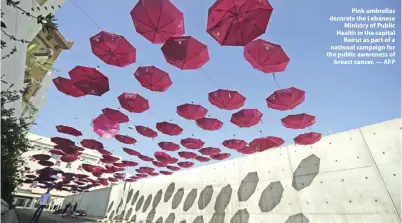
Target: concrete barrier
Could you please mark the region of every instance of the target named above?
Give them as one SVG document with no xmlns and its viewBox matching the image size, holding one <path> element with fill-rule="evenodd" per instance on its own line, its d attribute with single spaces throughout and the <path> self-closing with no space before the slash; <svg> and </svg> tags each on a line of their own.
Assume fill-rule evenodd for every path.
<svg viewBox="0 0 402 223">
<path fill-rule="evenodd" d="M 88 207 L 92 205 L 101 207 L 96 212 L 98 216 L 108 216 L 103 222 L 174 222 L 237 223 L 256 222 L 260 223 L 275 222 L 307 222 L 324 223 L 331 222 L 354 223 L 400 223 L 401 203 L 401 119 L 396 119 L 324 137 L 321 141 L 311 146 L 301 146 L 291 145 L 273 149 L 260 153 L 201 167 L 178 172 L 170 176 L 158 176 L 136 182 L 113 186 L 109 191 L 92 191 L 82 195 Z"/>
</svg>

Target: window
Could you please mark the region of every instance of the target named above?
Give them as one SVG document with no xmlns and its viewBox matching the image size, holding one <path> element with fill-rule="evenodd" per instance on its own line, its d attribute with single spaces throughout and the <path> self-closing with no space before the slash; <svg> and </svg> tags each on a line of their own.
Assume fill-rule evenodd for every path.
<svg viewBox="0 0 402 223">
<path fill-rule="evenodd" d="M 43 6 L 47 1 L 48 0 L 36 0 L 40 6 Z"/>
</svg>

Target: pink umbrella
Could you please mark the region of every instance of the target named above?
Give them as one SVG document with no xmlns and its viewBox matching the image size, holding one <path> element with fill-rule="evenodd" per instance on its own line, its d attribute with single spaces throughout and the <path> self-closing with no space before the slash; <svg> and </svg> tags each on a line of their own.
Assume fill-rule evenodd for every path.
<svg viewBox="0 0 402 223">
<path fill-rule="evenodd" d="M 167 165 L 167 163 L 165 163 L 157 161 L 152 161 L 153 165 L 157 167 L 166 167 Z"/>
<path fill-rule="evenodd" d="M 202 140 L 194 138 L 185 138 L 180 141 L 181 145 L 187 148 L 188 149 L 199 150 L 197 149 L 203 148 L 201 147 L 205 144 L 204 143 Z"/>
<path fill-rule="evenodd" d="M 258 151 L 256 151 L 256 150 L 249 146 L 245 146 L 244 148 L 236 150 L 240 153 L 245 154 L 252 154 Z"/>
<path fill-rule="evenodd" d="M 180 146 L 178 144 L 171 142 L 159 142 L 158 144 L 160 148 L 166 151 L 175 151 L 180 149 Z"/>
<path fill-rule="evenodd" d="M 129 120 L 128 116 L 118 110 L 113 109 L 109 108 L 104 108 L 106 109 L 102 109 L 102 113 L 109 119 L 114 122 L 119 123 L 125 123 L 129 121 Z"/>
<path fill-rule="evenodd" d="M 156 169 L 149 167 L 141 167 L 135 170 L 139 173 L 149 173 L 154 171 Z"/>
<path fill-rule="evenodd" d="M 229 156 L 230 158 L 230 154 L 228 153 L 219 153 L 221 154 L 212 155 L 211 158 L 215 160 L 223 160 L 228 158 Z"/>
<path fill-rule="evenodd" d="M 186 159 L 193 159 L 198 156 L 197 155 L 197 154 L 192 152 L 182 151 L 177 153 L 179 154 L 178 155 L 183 158 Z"/>
<path fill-rule="evenodd" d="M 285 141 L 281 138 L 272 136 L 268 136 L 268 137 L 257 138 L 253 140 L 253 141 L 249 143 L 250 147 L 259 152 L 261 152 L 269 149 L 272 148 L 281 146 L 284 142 Z"/>
<path fill-rule="evenodd" d="M 222 151 L 218 148 L 210 147 L 205 147 L 201 149 L 200 148 L 199 152 L 204 155 L 208 155 L 209 156 L 218 154 Z"/>
<path fill-rule="evenodd" d="M 123 148 L 123 151 L 130 155 L 136 156 L 141 155 L 138 151 L 127 148 Z"/>
<path fill-rule="evenodd" d="M 138 155 L 138 158 L 144 161 L 149 162 L 154 160 L 154 159 L 148 156 L 144 155 Z"/>
<path fill-rule="evenodd" d="M 169 165 L 168 165 L 165 167 L 172 171 L 176 171 L 180 170 L 180 168 L 175 166 Z"/>
<path fill-rule="evenodd" d="M 178 165 L 183 168 L 189 168 L 193 166 L 195 164 L 192 162 L 187 161 L 183 162 L 179 162 Z"/>
<path fill-rule="evenodd" d="M 102 31 L 90 38 L 90 42 L 92 50 L 95 56 L 96 56 L 100 59 L 107 64 L 116 66 L 121 67 L 125 67 L 135 62 L 136 60 L 136 49 L 129 43 L 127 39 L 120 35 L 103 31 Z"/>
<path fill-rule="evenodd" d="M 231 140 L 226 140 L 222 143 L 226 148 L 233 149 L 238 150 L 236 149 L 241 149 L 247 145 L 247 142 L 243 140 L 235 139 L 229 139 Z"/>
<path fill-rule="evenodd" d="M 322 136 L 321 133 L 311 132 L 309 133 L 307 133 L 301 134 L 294 138 L 294 140 L 295 144 L 300 145 L 311 145 L 321 140 Z"/>
<path fill-rule="evenodd" d="M 210 158 L 201 156 L 196 156 L 195 159 L 200 162 L 206 162 L 210 161 Z"/>
<path fill-rule="evenodd" d="M 137 140 L 131 137 L 122 135 L 115 135 L 116 140 L 117 140 L 122 143 L 127 144 L 134 144 L 138 141 Z"/>
<path fill-rule="evenodd" d="M 103 138 L 113 138 L 119 131 L 120 130 L 119 123 L 114 122 L 107 118 L 107 116 L 103 115 L 99 115 L 96 119 L 94 119 L 92 123 L 94 132 L 99 136 Z"/>
<path fill-rule="evenodd" d="M 160 171 L 161 174 L 167 175 L 171 175 L 173 173 L 169 171 Z"/>
</svg>

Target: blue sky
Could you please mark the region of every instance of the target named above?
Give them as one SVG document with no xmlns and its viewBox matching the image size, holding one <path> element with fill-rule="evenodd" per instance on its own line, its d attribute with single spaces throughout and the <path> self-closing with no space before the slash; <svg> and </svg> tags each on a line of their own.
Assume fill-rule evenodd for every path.
<svg viewBox="0 0 402 223">
<path fill-rule="evenodd" d="M 95 67 L 99 64 L 101 72 L 109 77 L 111 90 L 101 97 L 88 96 L 83 98 L 72 98 L 58 92 L 52 83 L 48 90 L 47 101 L 37 120 L 37 126 L 33 127 L 32 132 L 47 137 L 59 136 L 54 126 L 62 124 L 72 126 L 81 130 L 86 138 L 99 139 L 90 126 L 91 120 L 101 114 L 101 109 L 108 107 L 116 109 L 119 105 L 117 98 L 122 92 L 139 93 L 150 101 L 151 111 L 140 114 L 131 114 L 123 110 L 132 120 L 127 124 L 122 124 L 120 134 L 134 136 L 139 142 L 132 148 L 151 156 L 158 148 L 157 143 L 161 141 L 170 141 L 179 143 L 180 139 L 192 136 L 204 140 L 207 146 L 219 147 L 226 152 L 230 151 L 221 146 L 223 140 L 235 137 L 249 141 L 258 137 L 271 135 L 281 137 L 289 144 L 293 143 L 293 138 L 300 133 L 306 132 L 287 129 L 281 125 L 280 119 L 292 113 L 267 109 L 265 100 L 277 87 L 271 75 L 266 75 L 252 68 L 244 58 L 242 47 L 222 47 L 205 32 L 208 7 L 212 6 L 212 1 L 172 1 L 184 13 L 186 34 L 193 36 L 208 46 L 210 60 L 202 69 L 214 80 L 212 84 L 201 70 L 183 71 L 172 66 L 165 61 L 160 49 L 161 45 L 154 45 L 136 33 L 129 13 L 137 1 L 120 1 L 99 0 L 95 1 L 75 1 L 103 30 L 125 36 L 137 49 L 137 63 L 125 68 L 120 68 L 106 65 L 91 53 L 89 38 L 102 30 L 95 25 L 68 0 L 57 14 L 59 29 L 67 40 L 75 41 L 72 50 L 63 52 L 54 66 L 60 72 L 52 72 L 56 76 L 68 77 L 68 71 L 77 65 Z M 310 0 L 302 1 L 277 0 L 270 1 L 274 9 L 267 31 L 261 38 L 282 45 L 291 60 L 285 72 L 277 74 L 277 79 L 282 88 L 295 87 L 306 91 L 306 101 L 295 109 L 295 113 L 308 113 L 316 116 L 316 123 L 311 130 L 328 135 L 330 129 L 335 133 L 400 117 L 401 109 L 401 79 L 399 45 L 397 63 L 393 65 L 350 65 L 334 65 L 325 55 L 330 44 L 341 44 L 342 39 L 334 35 L 340 24 L 329 23 L 328 19 L 331 15 L 338 16 L 349 15 L 352 8 L 400 8 L 400 2 L 392 0 L 351 0 L 329 1 Z M 220 110 L 208 103 L 207 93 L 216 90 L 216 86 L 225 89 L 237 90 L 247 98 L 244 108 L 257 108 L 264 114 L 263 124 L 247 129 L 241 129 L 230 123 L 231 111 Z M 138 65 L 154 65 L 170 74 L 174 85 L 165 93 L 150 92 L 139 85 L 133 75 Z M 200 104 L 208 108 L 210 116 L 221 120 L 225 123 L 221 131 L 211 132 L 204 131 L 197 127 L 195 123 L 184 119 L 176 114 L 176 106 L 187 102 Z M 173 137 L 162 135 L 153 140 L 141 136 L 134 130 L 128 129 L 128 125 L 138 125 L 150 126 L 155 130 L 155 123 L 169 120 L 182 126 L 184 130 L 182 135 Z M 114 139 L 101 140 L 107 149 L 126 159 L 132 159 L 121 150 L 125 146 Z M 400 30 L 396 31 L 400 40 Z M 234 153 L 232 158 L 240 155 Z"/>
</svg>

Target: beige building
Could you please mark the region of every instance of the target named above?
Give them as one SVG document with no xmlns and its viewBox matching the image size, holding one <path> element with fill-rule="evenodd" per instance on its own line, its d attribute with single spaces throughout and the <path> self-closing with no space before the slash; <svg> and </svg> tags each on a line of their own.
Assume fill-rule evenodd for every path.
<svg viewBox="0 0 402 223">
<path fill-rule="evenodd" d="M 35 174 L 36 170 L 44 168 L 45 167 L 40 165 L 35 161 L 30 159 L 31 156 L 37 154 L 47 154 L 51 155 L 50 161 L 57 163 L 58 166 L 54 167 L 66 172 L 76 173 L 81 173 L 88 174 L 79 168 L 83 163 L 86 163 L 96 165 L 101 157 L 100 153 L 89 150 L 85 150 L 82 154 L 79 160 L 75 161 L 70 164 L 59 161 L 59 156 L 50 154 L 48 151 L 53 148 L 54 145 L 49 138 L 30 133 L 28 136 L 29 139 L 32 143 L 35 149 L 22 154 L 27 163 L 25 164 L 30 168 L 31 174 Z M 46 190 L 39 187 L 39 185 L 34 182 L 33 184 L 23 184 L 15 191 L 14 196 L 14 205 L 22 207 L 34 207 L 39 198 Z M 64 191 L 60 191 L 54 190 L 51 192 L 52 196 L 52 201 L 48 208 L 52 208 L 57 205 L 61 205 L 65 197 L 71 195 L 71 193 Z M 97 187 L 90 190 L 101 188 L 102 187 Z"/>
</svg>

